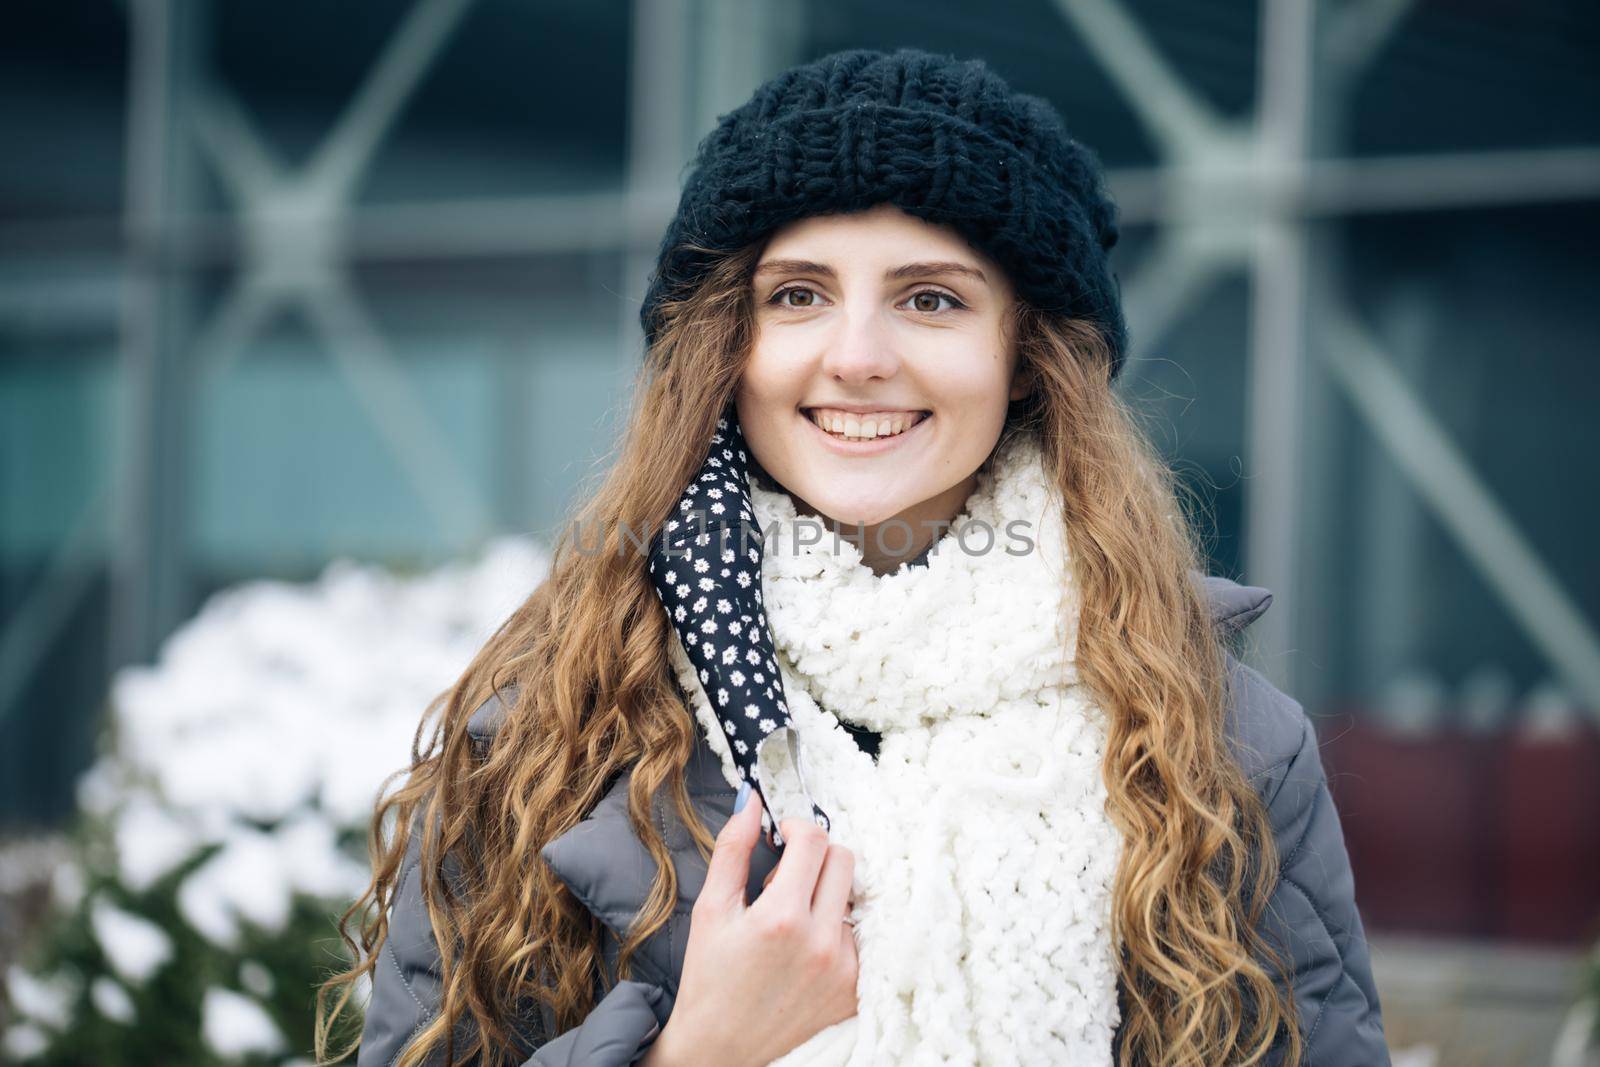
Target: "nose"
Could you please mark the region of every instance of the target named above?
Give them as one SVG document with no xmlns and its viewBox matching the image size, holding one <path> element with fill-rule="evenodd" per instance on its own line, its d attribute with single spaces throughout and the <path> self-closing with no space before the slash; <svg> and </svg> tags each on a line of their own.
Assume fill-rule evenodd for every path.
<svg viewBox="0 0 1600 1067">
<path fill-rule="evenodd" d="M 869 309 L 837 316 L 838 330 L 828 340 L 822 359 L 822 370 L 836 381 L 850 384 L 863 383 L 875 378 L 888 378 L 896 372 L 900 361 L 881 316 Z"/>
</svg>

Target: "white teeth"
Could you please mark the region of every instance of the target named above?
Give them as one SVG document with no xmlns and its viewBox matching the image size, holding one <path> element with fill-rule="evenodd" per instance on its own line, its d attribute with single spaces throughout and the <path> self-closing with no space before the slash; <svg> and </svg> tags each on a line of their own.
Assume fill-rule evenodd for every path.
<svg viewBox="0 0 1600 1067">
<path fill-rule="evenodd" d="M 892 413 L 864 416 L 853 413 L 822 409 L 811 409 L 805 413 L 818 426 L 831 434 L 852 440 L 872 440 L 877 438 L 898 435 L 920 422 L 924 415 L 911 413 Z"/>
</svg>

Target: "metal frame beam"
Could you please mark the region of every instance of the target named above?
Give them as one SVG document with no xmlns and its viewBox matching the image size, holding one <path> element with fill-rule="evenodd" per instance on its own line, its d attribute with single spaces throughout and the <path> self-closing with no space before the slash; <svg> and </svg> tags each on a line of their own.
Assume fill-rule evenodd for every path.
<svg viewBox="0 0 1600 1067">
<path fill-rule="evenodd" d="M 20 610 L 0 633 L 0 722 L 13 707 L 27 672 L 89 584 L 91 550 L 117 518 L 115 663 L 149 659 L 182 599 L 180 439 L 184 433 L 180 353 L 214 376 L 285 306 L 302 306 L 450 541 L 460 542 L 486 529 L 488 516 L 343 274 L 351 263 L 387 259 L 624 250 L 619 369 L 636 370 L 637 296 L 675 201 L 678 172 L 706 115 L 762 71 L 716 44 L 728 0 L 634 0 L 629 172 L 622 192 L 358 206 L 352 197 L 373 156 L 471 0 L 417 0 L 308 165 L 289 173 L 221 87 L 198 96 L 192 144 L 179 103 L 200 80 L 196 41 L 205 5 L 197 0 L 131 0 L 128 213 L 122 225 L 90 218 L 0 227 L 0 247 L 128 250 L 127 298 L 122 311 L 129 431 L 116 484 L 98 489 Z M 1531 637 L 1575 688 L 1600 708 L 1600 642 L 1591 626 L 1348 310 L 1345 297 L 1307 267 L 1304 226 L 1317 219 L 1390 211 L 1453 209 L 1600 197 L 1600 147 L 1351 159 L 1307 158 L 1310 133 L 1338 119 L 1348 90 L 1406 16 L 1413 0 L 1360 0 L 1328 12 L 1305 0 L 1263 3 L 1261 107 L 1244 123 L 1220 115 L 1176 71 L 1116 0 L 1055 0 L 1159 143 L 1164 161 L 1155 168 L 1113 171 L 1109 178 L 1125 223 L 1159 226 L 1158 245 L 1124 291 L 1142 354 L 1227 270 L 1247 270 L 1255 292 L 1251 340 L 1249 571 L 1254 579 L 1286 592 L 1294 588 L 1299 457 L 1284 451 L 1304 399 L 1305 307 L 1331 308 L 1339 327 L 1311 350 Z M 181 278 L 187 267 L 242 263 L 243 279 L 192 337 Z M 194 143 L 203 147 L 237 201 L 236 211 L 214 216 L 192 211 L 185 175 Z M 40 321 L 82 312 L 77 302 L 40 305 L 22 285 L 0 283 L 0 316 Z M 1293 611 L 1265 616 L 1264 644 L 1275 653 L 1294 645 Z M 779 10 L 763 2 L 752 23 L 779 61 Z"/>
</svg>

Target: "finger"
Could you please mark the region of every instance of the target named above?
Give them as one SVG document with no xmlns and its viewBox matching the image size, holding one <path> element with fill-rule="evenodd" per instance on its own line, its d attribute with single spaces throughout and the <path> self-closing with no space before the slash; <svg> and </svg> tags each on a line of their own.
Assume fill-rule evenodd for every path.
<svg viewBox="0 0 1600 1067">
<path fill-rule="evenodd" d="M 705 880 L 700 896 L 726 907 L 742 907 L 745 899 L 751 853 L 760 833 L 762 804 L 759 792 L 752 789 L 744 809 L 732 815 L 716 837 Z"/>
<path fill-rule="evenodd" d="M 794 818 L 782 820 L 780 825 L 786 844 L 771 883 L 757 900 L 756 907 L 767 901 L 769 906 L 793 907 L 809 913 L 811 899 L 828 844 L 826 832 L 810 820 Z"/>
<path fill-rule="evenodd" d="M 819 920 L 840 921 L 846 913 L 853 882 L 854 866 L 854 855 L 847 847 L 829 843 L 811 901 L 812 912 Z"/>
<path fill-rule="evenodd" d="M 859 975 L 859 953 L 855 926 L 841 922 L 839 926 L 841 933 L 841 966 L 846 974 Z"/>
</svg>

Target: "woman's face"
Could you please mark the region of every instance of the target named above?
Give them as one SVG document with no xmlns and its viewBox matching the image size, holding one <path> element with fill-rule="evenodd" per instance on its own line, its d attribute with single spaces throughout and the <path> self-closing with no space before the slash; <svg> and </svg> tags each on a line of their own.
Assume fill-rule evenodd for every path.
<svg viewBox="0 0 1600 1067">
<path fill-rule="evenodd" d="M 1000 267 L 948 227 L 926 222 L 889 203 L 862 212 L 803 218 L 776 232 L 766 245 L 753 275 L 754 347 L 735 396 L 739 423 L 757 461 L 806 511 L 844 524 L 874 526 L 897 517 L 914 530 L 914 554 L 938 536 L 928 521 L 947 521 L 957 516 L 976 482 L 975 474 L 998 440 L 1010 401 L 1026 395 L 1002 327 L 1014 294 Z M 883 531 L 882 542 L 897 550 L 906 533 Z"/>
</svg>

